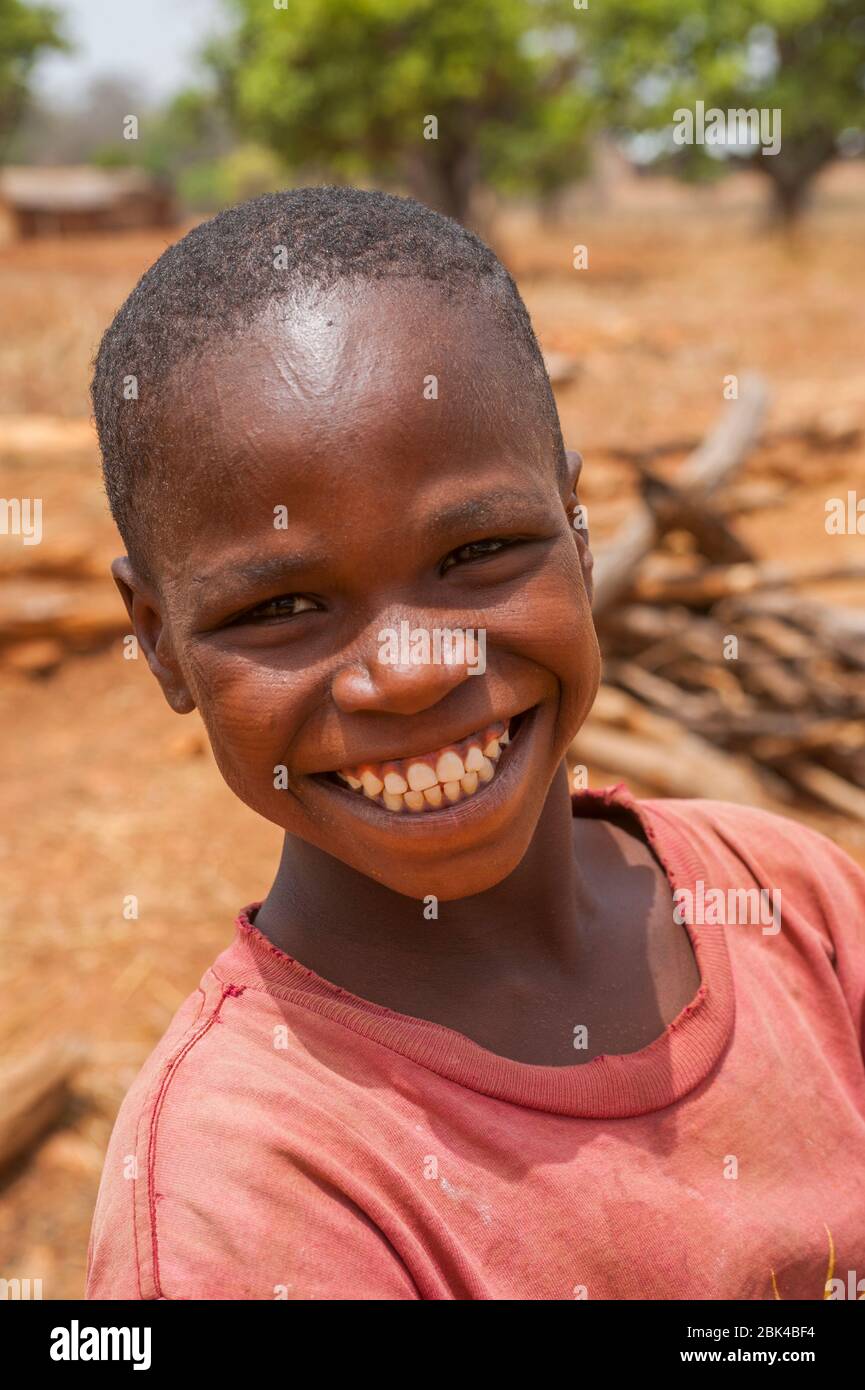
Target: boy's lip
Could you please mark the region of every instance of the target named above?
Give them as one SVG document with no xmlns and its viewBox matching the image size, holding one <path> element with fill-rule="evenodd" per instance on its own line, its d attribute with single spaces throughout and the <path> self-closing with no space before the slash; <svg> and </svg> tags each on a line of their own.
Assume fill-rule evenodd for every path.
<svg viewBox="0 0 865 1390">
<path fill-rule="evenodd" d="M 347 756 L 338 764 L 306 775 L 317 779 L 330 779 L 348 770 L 393 763 L 406 763 L 416 759 L 420 760 L 427 759 L 447 748 L 456 747 L 470 739 L 478 737 L 496 726 L 502 726 L 506 731 L 515 721 L 519 721 L 534 710 L 534 705 L 505 715 L 484 717 L 478 725 L 470 727 L 463 726 L 463 731 L 456 736 L 427 743 L 426 748 L 410 747 L 409 751 L 389 751 L 384 754 Z"/>
<path fill-rule="evenodd" d="M 441 808 L 418 814 L 396 813 L 380 804 L 381 798 L 372 799 L 340 783 L 338 777 L 328 774 L 314 774 L 308 780 L 327 794 L 329 799 L 335 796 L 359 817 L 378 830 L 401 830 L 418 835 L 425 826 L 443 831 L 450 827 L 464 829 L 474 821 L 506 813 L 506 804 L 513 796 L 515 786 L 527 762 L 540 706 L 535 705 L 510 718 L 519 720 L 519 726 L 508 745 L 502 748 L 495 776 L 471 795 L 462 797 L 456 804 L 443 803 Z"/>
</svg>

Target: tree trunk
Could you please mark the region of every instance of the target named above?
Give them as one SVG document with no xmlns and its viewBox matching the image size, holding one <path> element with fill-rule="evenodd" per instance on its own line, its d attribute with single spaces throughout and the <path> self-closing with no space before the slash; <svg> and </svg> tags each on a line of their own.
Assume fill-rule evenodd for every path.
<svg viewBox="0 0 865 1390">
<path fill-rule="evenodd" d="M 407 170 L 407 179 L 411 195 L 427 205 L 467 226 L 471 226 L 473 197 L 479 178 L 478 156 L 471 146 L 455 144 L 444 145 L 437 141 L 430 141 L 426 150 L 414 157 Z"/>
<path fill-rule="evenodd" d="M 809 173 L 799 182 L 793 182 L 772 178 L 772 200 L 770 212 L 770 222 L 787 231 L 796 224 L 808 204 L 814 175 Z"/>
<path fill-rule="evenodd" d="M 804 138 L 787 142 L 776 156 L 768 156 L 758 153 L 750 161 L 751 166 L 771 181 L 772 191 L 771 221 L 787 231 L 795 225 L 808 203 L 814 179 L 835 156 L 835 141 L 832 132 L 818 129 Z"/>
</svg>

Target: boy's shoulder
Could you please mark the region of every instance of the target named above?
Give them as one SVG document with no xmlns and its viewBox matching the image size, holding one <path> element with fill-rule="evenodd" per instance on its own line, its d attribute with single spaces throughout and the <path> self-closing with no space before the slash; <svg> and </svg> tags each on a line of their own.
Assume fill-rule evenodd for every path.
<svg viewBox="0 0 865 1390">
<path fill-rule="evenodd" d="M 686 846 L 693 878 L 707 874 L 719 881 L 704 886 L 766 890 L 782 905 L 785 925 L 792 935 L 816 931 L 835 955 L 853 956 L 859 973 L 865 973 L 865 870 L 826 835 L 779 812 L 711 799 L 667 799 L 638 802 L 650 826 L 659 830 L 661 839 L 666 828 L 678 844 Z"/>
<path fill-rule="evenodd" d="M 846 878 L 860 891 L 865 890 L 865 871 L 842 849 L 824 834 L 782 813 L 736 803 L 705 798 L 663 798 L 638 802 L 650 815 L 671 825 L 697 849 L 710 848 L 713 855 L 729 856 L 762 873 L 767 871 L 807 885 L 817 878 Z"/>
<path fill-rule="evenodd" d="M 153 1277 L 157 1224 L 157 1209 L 162 1200 L 155 1166 L 164 1158 L 164 1128 L 159 1132 L 168 1107 L 169 1120 L 178 1096 L 178 1080 L 184 1072 L 194 1077 L 199 1096 L 205 1099 L 210 1090 L 201 1065 L 203 1051 L 197 1046 L 218 1018 L 219 984 L 211 969 L 179 1008 L 162 1036 L 144 1061 L 119 1107 L 105 1159 L 88 1246 L 87 1298 L 148 1299 L 161 1297 Z"/>
<path fill-rule="evenodd" d="M 353 1249 L 359 1266 L 373 1270 L 374 1297 L 413 1297 L 411 1284 L 378 1235 L 340 1195 L 338 1177 L 322 1186 L 318 1151 L 340 1153 L 340 1131 L 351 1112 L 350 1078 L 335 1079 L 323 1020 L 260 983 L 232 981 L 238 953 L 235 943 L 221 954 L 180 1009 L 142 1067 L 121 1105 L 108 1147 L 92 1224 L 88 1255 L 86 1297 L 91 1300 L 268 1299 L 290 1296 L 292 1273 L 311 1297 L 325 1296 L 326 1265 L 311 1259 L 317 1247 L 336 1257 L 341 1249 Z M 302 1230 L 310 1242 L 297 1243 Z"/>
</svg>

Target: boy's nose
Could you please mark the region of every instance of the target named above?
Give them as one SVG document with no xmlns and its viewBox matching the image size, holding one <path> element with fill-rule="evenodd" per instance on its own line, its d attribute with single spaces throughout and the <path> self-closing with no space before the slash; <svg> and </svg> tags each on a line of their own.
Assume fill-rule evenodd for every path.
<svg viewBox="0 0 865 1390">
<path fill-rule="evenodd" d="M 378 711 L 411 715 L 434 706 L 475 671 L 482 670 L 477 630 L 469 630 L 470 635 L 460 643 L 435 638 L 437 633 L 467 630 L 434 628 L 405 623 L 389 629 L 377 628 L 339 669 L 332 678 L 331 693 L 336 706 L 345 713 Z M 381 637 L 383 630 L 392 635 L 388 640 Z M 412 661 L 412 653 L 422 658 Z"/>
</svg>

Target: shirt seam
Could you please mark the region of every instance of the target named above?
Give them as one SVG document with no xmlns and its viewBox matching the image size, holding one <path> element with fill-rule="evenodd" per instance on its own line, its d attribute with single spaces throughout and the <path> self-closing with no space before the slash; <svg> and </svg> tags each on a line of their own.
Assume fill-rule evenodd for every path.
<svg viewBox="0 0 865 1390">
<path fill-rule="evenodd" d="M 334 1003 L 327 996 L 307 995 L 302 990 L 268 983 L 266 988 L 248 984 L 232 984 L 213 972 L 227 990 L 246 990 L 266 998 L 278 998 L 346 1030 L 350 1033 L 433 1076 L 470 1094 L 484 1096 L 487 1100 L 521 1110 L 565 1119 L 616 1122 L 666 1110 L 687 1102 L 699 1082 L 655 1109 L 619 1115 L 572 1114 L 568 1111 L 550 1109 L 544 1105 L 529 1105 L 525 1101 L 487 1091 L 449 1075 L 356 1025 L 355 1021 L 336 1016 L 329 1008 L 316 1008 L 313 1001 L 319 998 L 324 1005 Z M 615 1062 L 621 1057 L 632 1057 L 661 1044 L 675 1022 L 684 1015 L 692 1015 L 707 1010 L 709 998 L 708 986 L 704 982 L 690 1004 L 686 1006 L 657 1039 L 636 1053 L 608 1054 Z M 452 1033 L 459 1039 L 466 1039 L 466 1035 L 430 1020 L 420 1020 L 436 1030 Z M 707 1081 L 733 1040 L 728 1038 L 715 1063 L 709 1069 L 702 1081 Z M 362 1019 L 369 1016 L 362 1010 L 355 1010 Z M 410 1016 L 397 1015 L 401 1020 Z M 496 1059 L 500 1054 L 490 1053 Z M 537 1064 L 545 1070 L 544 1064 Z"/>
<path fill-rule="evenodd" d="M 146 1138 L 146 1160 L 145 1171 L 148 1233 L 150 1246 L 154 1300 L 168 1299 L 161 1282 L 159 1258 L 159 1240 L 157 1206 L 160 1195 L 156 1190 L 156 1165 L 159 1121 L 167 1097 L 168 1089 L 182 1062 L 193 1048 L 218 1020 L 224 1001 L 230 997 L 236 997 L 244 992 L 245 985 L 224 984 L 214 970 L 213 975 L 223 985 L 220 997 L 204 1022 L 199 1024 L 200 1012 L 193 1027 L 197 1030 L 190 1036 L 186 1036 L 166 1063 L 151 1105 Z M 141 1284 L 141 1265 L 136 1234 L 136 1255 L 139 1295 L 143 1299 Z M 134 1230 L 138 1229 L 136 1220 Z"/>
</svg>

